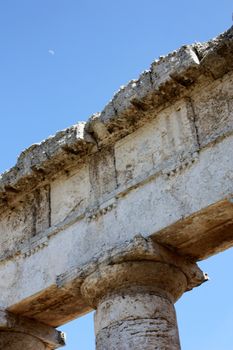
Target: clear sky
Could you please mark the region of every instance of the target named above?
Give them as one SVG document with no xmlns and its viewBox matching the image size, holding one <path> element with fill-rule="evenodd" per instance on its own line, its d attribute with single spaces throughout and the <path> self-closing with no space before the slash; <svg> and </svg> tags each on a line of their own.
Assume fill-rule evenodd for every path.
<svg viewBox="0 0 233 350">
<path fill-rule="evenodd" d="M 150 0 L 12 0 L 0 0 L 0 116 L 1 126 L 0 149 L 0 173 L 15 164 L 17 155 L 26 147 L 45 138 L 59 130 L 86 119 L 92 114 L 102 109 L 118 88 L 129 80 L 137 77 L 141 71 L 147 68 L 154 59 L 175 49 L 184 44 L 210 39 L 231 26 L 233 6 L 230 0 L 166 0 L 160 1 Z M 176 305 L 182 345 L 182 350 L 231 350 L 233 346 L 233 303 L 232 299 L 233 283 L 231 267 L 233 263 L 233 251 L 229 250 L 200 264 L 203 269 L 208 272 L 211 278 L 209 282 L 193 291 L 184 295 Z M 82 318 L 62 327 L 67 333 L 68 341 L 65 350 L 94 350 L 94 342 L 92 314 Z"/>
</svg>

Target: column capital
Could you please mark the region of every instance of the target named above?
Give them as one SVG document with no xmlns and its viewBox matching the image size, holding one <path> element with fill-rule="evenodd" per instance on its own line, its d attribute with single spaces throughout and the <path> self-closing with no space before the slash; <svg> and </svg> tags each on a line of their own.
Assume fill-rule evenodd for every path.
<svg viewBox="0 0 233 350">
<path fill-rule="evenodd" d="M 0 345 L 4 344 L 4 349 L 16 349 L 14 350 L 22 349 L 26 350 L 29 349 L 33 349 L 33 346 L 39 349 L 56 349 L 64 345 L 65 345 L 65 336 L 63 332 L 58 331 L 52 327 L 33 320 L 10 313 L 4 310 L 0 310 Z M 28 347 L 24 346 L 28 343 Z"/>
<path fill-rule="evenodd" d="M 145 350 L 161 349 L 180 350 L 180 345 L 174 303 L 183 293 L 203 283 L 207 278 L 194 262 L 173 252 L 150 239 L 138 235 L 132 240 L 124 243 L 113 249 L 93 263 L 92 270 L 85 275 L 81 288 L 81 292 L 88 305 L 96 309 L 95 318 L 96 350 L 106 349 L 111 350 L 117 349 L 138 350 L 147 349 Z"/>
<path fill-rule="evenodd" d="M 91 307 L 96 308 L 101 299 L 112 293 L 116 293 L 120 290 L 140 290 L 158 293 L 170 299 L 173 303 L 185 292 L 205 282 L 209 278 L 199 268 L 197 264 L 184 257 L 180 256 L 150 239 L 146 239 L 139 234 L 132 240 L 127 242 L 108 253 L 108 258 L 102 259 L 95 270 L 86 277 L 81 287 L 81 293 Z"/>
</svg>

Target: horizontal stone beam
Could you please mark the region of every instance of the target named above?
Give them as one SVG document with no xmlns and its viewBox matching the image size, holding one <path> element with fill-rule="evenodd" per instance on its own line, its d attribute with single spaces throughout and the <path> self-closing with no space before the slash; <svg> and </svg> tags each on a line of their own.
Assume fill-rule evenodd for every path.
<svg viewBox="0 0 233 350">
<path fill-rule="evenodd" d="M 183 96 L 189 94 L 195 87 L 207 79 L 211 80 L 220 78 L 232 70 L 233 36 L 233 26 L 229 30 L 209 42 L 183 46 L 178 50 L 158 59 L 152 63 L 150 69 L 142 73 L 138 79 L 131 81 L 117 92 L 101 113 L 97 113 L 86 122 L 82 122 L 58 133 L 39 144 L 35 144 L 23 151 L 19 157 L 16 165 L 11 169 L 0 176 L 0 205 L 4 206 L 8 202 L 14 200 L 16 194 L 29 192 L 42 183 L 46 179 L 56 175 L 57 171 L 65 167 L 70 167 L 78 162 L 82 163 L 88 154 L 96 152 L 96 145 L 109 144 L 133 132 L 154 116 L 150 111 L 160 111 L 172 104 Z"/>
<path fill-rule="evenodd" d="M 127 254 L 132 243 L 126 243 L 117 246 L 111 251 L 104 251 L 85 264 L 73 268 L 57 277 L 56 283 L 42 291 L 13 305 L 9 308 L 12 312 L 29 317 L 32 317 L 42 322 L 46 322 L 52 326 L 56 327 L 84 314 L 92 310 L 86 303 L 81 294 L 80 290 L 84 277 L 94 271 L 100 262 L 108 261 L 110 263 L 114 263 L 133 258 L 129 255 L 127 259 Z M 154 242 L 158 242 L 177 252 L 182 255 L 191 257 L 191 260 L 201 260 L 229 248 L 233 246 L 233 204 L 231 199 L 225 199 L 214 204 L 155 233 L 151 237 Z M 131 251 L 140 258 L 140 250 L 136 250 L 134 246 Z M 122 253 L 125 245 L 125 254 L 122 258 Z"/>
<path fill-rule="evenodd" d="M 177 252 L 182 255 L 191 257 L 196 261 L 205 259 L 211 256 L 227 249 L 233 246 L 233 198 L 229 197 L 229 198 L 218 202 L 185 218 L 180 220 L 156 233 L 154 237 L 155 240 Z"/>
<path fill-rule="evenodd" d="M 87 123 L 74 126 L 23 152 L 14 168 L 2 175 L 0 182 L 0 307 L 16 314 L 37 320 L 51 326 L 58 326 L 89 311 L 90 307 L 81 293 L 83 280 L 103 263 L 119 263 L 118 258 L 128 259 L 125 249 L 139 234 L 147 248 L 153 243 L 192 263 L 206 258 L 223 250 L 233 246 L 233 203 L 232 151 L 233 147 L 233 117 L 232 28 L 220 37 L 206 44 L 184 47 L 153 64 L 150 71 L 143 74 L 139 79 L 120 90 L 102 113 L 94 116 Z M 144 259 L 149 254 L 146 248 L 141 256 L 135 245 L 130 259 Z"/>
<path fill-rule="evenodd" d="M 126 263 L 140 263 L 142 261 L 159 265 L 174 266 L 175 269 L 179 269 L 185 275 L 186 287 L 184 291 L 188 291 L 208 280 L 208 276 L 201 271 L 194 262 L 189 262 L 186 257 L 182 257 L 159 245 L 150 239 L 146 239 L 138 235 L 131 240 L 120 244 L 116 244 L 115 247 L 107 251 L 103 251 L 98 257 L 94 257 L 88 262 L 82 266 L 74 267 L 63 274 L 57 277 L 56 284 L 40 294 L 10 307 L 9 310 L 15 314 L 23 315 L 27 317 L 36 319 L 51 325 L 56 326 L 64 323 L 85 313 L 90 311 L 93 302 L 87 301 L 82 290 L 84 281 L 92 274 L 99 274 L 100 269 L 111 268 L 113 265 L 117 267 Z M 110 279 L 109 282 L 92 291 L 94 298 L 101 294 L 104 290 L 110 288 Z M 138 276 L 138 283 L 140 278 Z"/>
</svg>

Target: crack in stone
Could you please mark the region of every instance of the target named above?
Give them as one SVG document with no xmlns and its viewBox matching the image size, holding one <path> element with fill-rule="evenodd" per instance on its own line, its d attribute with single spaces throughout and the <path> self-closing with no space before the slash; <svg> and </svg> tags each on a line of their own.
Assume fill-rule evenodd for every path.
<svg viewBox="0 0 233 350">
<path fill-rule="evenodd" d="M 196 138 L 198 149 L 199 152 L 201 148 L 199 133 L 199 131 L 197 123 L 197 116 L 195 112 L 195 109 L 193 101 L 191 97 L 188 97 L 187 99 L 190 105 L 190 106 L 192 113 L 193 126 L 194 126 Z"/>
</svg>

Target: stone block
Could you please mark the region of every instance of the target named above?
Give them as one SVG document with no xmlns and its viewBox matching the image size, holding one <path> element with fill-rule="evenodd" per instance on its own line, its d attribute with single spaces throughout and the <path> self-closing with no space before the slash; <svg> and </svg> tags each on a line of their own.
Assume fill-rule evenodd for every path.
<svg viewBox="0 0 233 350">
<path fill-rule="evenodd" d="M 2 257 L 6 254 L 8 254 L 12 251 L 16 250 L 31 238 L 48 228 L 50 225 L 50 186 L 45 186 L 35 191 L 26 197 L 22 203 L 21 202 L 15 203 L 15 206 L 9 208 L 1 214 L 0 223 L 0 257 Z"/>
<path fill-rule="evenodd" d="M 91 192 L 89 177 L 89 169 L 88 165 L 83 165 L 80 169 L 66 173 L 68 175 L 64 175 L 55 180 L 51 184 L 51 224 L 55 225 L 63 220 L 73 213 L 79 215 L 84 212 L 89 202 L 90 196 L 90 190 Z"/>
<path fill-rule="evenodd" d="M 198 132 L 198 136 L 201 147 L 204 147 L 210 143 L 227 134 L 233 132 L 233 74 L 229 73 L 220 81 L 213 82 L 207 89 L 203 90 L 201 94 L 197 93 L 192 97 L 193 99 L 194 110 L 196 117 L 196 124 Z"/>
<path fill-rule="evenodd" d="M 199 59 L 195 51 L 192 46 L 183 46 L 177 51 L 175 51 L 166 56 L 161 58 L 153 63 L 151 67 L 151 77 L 153 85 L 153 88 L 158 89 L 162 88 L 166 84 L 173 80 L 181 83 L 185 85 L 189 85 L 193 83 L 196 79 L 200 73 L 198 71 Z"/>
<path fill-rule="evenodd" d="M 116 168 L 119 185 L 124 185 L 141 176 L 148 174 L 153 170 L 159 172 L 167 166 L 169 162 L 182 163 L 194 153 L 198 148 L 195 128 L 193 120 L 193 113 L 189 101 L 184 100 L 161 112 L 155 116 L 152 122 L 148 123 L 131 135 L 127 136 L 115 144 L 115 148 Z"/>
<path fill-rule="evenodd" d="M 112 192 L 116 189 L 117 185 L 116 173 L 115 166 L 115 159 L 114 150 L 112 147 L 108 147 L 103 149 L 101 153 L 98 152 L 92 155 L 90 159 L 89 169 L 89 173 L 91 186 L 91 196 L 93 201 L 92 204 L 93 205 L 102 201 Z"/>
</svg>

